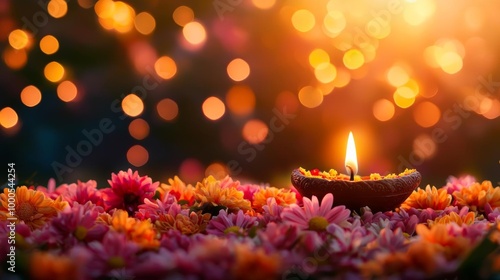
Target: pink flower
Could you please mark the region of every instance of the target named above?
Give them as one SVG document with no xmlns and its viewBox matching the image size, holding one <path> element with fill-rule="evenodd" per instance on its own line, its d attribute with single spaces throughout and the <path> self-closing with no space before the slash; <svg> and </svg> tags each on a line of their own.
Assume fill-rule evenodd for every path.
<svg viewBox="0 0 500 280">
<path fill-rule="evenodd" d="M 260 230 L 257 234 L 262 243 L 265 248 L 269 249 L 271 248 L 277 250 L 287 250 L 291 249 L 298 238 L 299 234 L 298 228 L 292 225 L 271 222 L 269 222 L 264 230 Z"/>
<path fill-rule="evenodd" d="M 267 199 L 267 205 L 262 206 L 262 213 L 259 217 L 261 224 L 265 225 L 269 223 L 270 222 L 276 222 L 278 223 L 282 221 L 281 216 L 282 210 L 283 212 L 284 207 L 280 205 L 278 205 L 275 199 L 271 197 Z"/>
<path fill-rule="evenodd" d="M 458 178 L 451 176 L 447 179 L 447 183 L 443 188 L 447 190 L 448 194 L 453 194 L 453 192 L 458 191 L 471 185 L 476 182 L 476 180 L 473 176 L 469 175 L 465 175 Z"/>
<path fill-rule="evenodd" d="M 116 208 L 126 210 L 132 217 L 137 210 L 139 205 L 144 203 L 145 198 L 151 199 L 154 195 L 155 191 L 159 184 L 159 182 L 152 183 L 152 179 L 147 176 L 140 177 L 137 171 L 133 173 L 129 168 L 127 172 L 121 171 L 117 174 L 112 173 L 112 179 L 107 181 L 111 187 L 101 191 L 104 201 L 106 211 Z"/>
<path fill-rule="evenodd" d="M 94 204 L 99 206 L 103 206 L 103 203 L 100 191 L 97 188 L 97 184 L 95 180 L 90 180 L 84 183 L 78 180 L 76 184 L 63 185 L 58 188 L 65 187 L 61 194 L 66 201 L 71 205 L 76 202 L 82 205 L 90 201 Z"/>
<path fill-rule="evenodd" d="M 36 190 L 41 192 L 45 194 L 45 196 L 52 199 L 56 199 L 58 197 L 64 192 L 66 191 L 68 185 L 64 184 L 56 188 L 56 184 L 55 179 L 51 178 L 48 182 L 47 187 L 40 186 L 36 187 Z"/>
<path fill-rule="evenodd" d="M 303 197 L 299 192 L 294 186 L 290 186 L 290 191 L 294 193 L 295 193 L 296 199 L 298 205 L 301 206 L 303 205 Z"/>
<path fill-rule="evenodd" d="M 144 199 L 144 204 L 138 205 L 138 210 L 135 214 L 135 217 L 141 220 L 150 219 L 153 224 L 158 218 L 162 214 L 167 214 L 173 203 L 177 203 L 176 197 L 170 194 L 171 193 L 166 193 L 161 201 L 159 198 L 153 201 L 147 198 Z"/>
<path fill-rule="evenodd" d="M 325 230 L 328 225 L 333 223 L 343 225 L 348 225 L 347 220 L 350 214 L 350 210 L 346 209 L 345 206 L 337 206 L 332 209 L 334 199 L 332 194 L 328 193 L 322 200 L 321 205 L 318 201 L 317 197 L 313 195 L 312 200 L 305 197 L 303 199 L 304 207 L 299 207 L 298 205 L 294 204 L 289 207 L 284 209 L 281 215 L 282 221 L 295 225 L 301 229 L 306 229 L 320 231 Z"/>
<path fill-rule="evenodd" d="M 175 268 L 175 262 L 176 254 L 171 252 L 164 248 L 161 248 L 157 251 L 159 252 L 153 251 L 146 252 L 137 257 L 137 262 L 133 268 L 133 275 L 141 279 L 161 279 L 165 277 L 169 272 Z"/>
<path fill-rule="evenodd" d="M 259 185 L 253 184 L 246 184 L 242 185 L 239 185 L 237 188 L 238 190 L 243 191 L 244 195 L 244 199 L 248 200 L 251 202 L 253 202 L 253 197 L 255 192 L 256 192 L 261 188 Z"/>
<path fill-rule="evenodd" d="M 232 213 L 228 214 L 225 210 L 220 210 L 218 215 L 209 222 L 206 229 L 207 233 L 219 236 L 222 236 L 228 234 L 246 235 L 248 230 L 254 226 L 258 226 L 258 222 L 256 217 L 249 216 L 244 214 L 242 210 L 238 210 L 237 214 Z"/>
</svg>

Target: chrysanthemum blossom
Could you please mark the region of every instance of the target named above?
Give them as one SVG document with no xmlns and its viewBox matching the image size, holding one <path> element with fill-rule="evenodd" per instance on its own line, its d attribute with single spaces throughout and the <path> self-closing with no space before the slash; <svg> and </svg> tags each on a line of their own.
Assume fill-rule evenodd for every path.
<svg viewBox="0 0 500 280">
<path fill-rule="evenodd" d="M 100 192 L 97 188 L 97 184 L 95 180 L 90 180 L 86 182 L 82 182 L 78 180 L 76 184 L 72 184 L 64 186 L 59 186 L 64 188 L 61 193 L 63 200 L 67 201 L 71 206 L 76 202 L 80 204 L 84 204 L 90 201 L 94 204 L 99 206 L 103 206 L 102 196 Z"/>
<path fill-rule="evenodd" d="M 141 220 L 150 219 L 153 224 L 158 218 L 160 214 L 167 214 L 172 205 L 177 203 L 177 199 L 172 195 L 166 193 L 161 199 L 157 199 L 153 201 L 146 198 L 144 199 L 144 203 L 138 206 L 139 210 L 135 212 L 135 217 Z"/>
<path fill-rule="evenodd" d="M 446 189 L 449 194 L 453 194 L 455 191 L 459 191 L 464 188 L 468 187 L 476 182 L 476 180 L 473 176 L 469 175 L 465 175 L 458 178 L 451 176 L 447 179 L 447 184 L 442 188 Z"/>
<path fill-rule="evenodd" d="M 183 234 L 188 235 L 192 235 L 197 233 L 204 232 L 208 223 L 210 219 L 211 215 L 207 213 L 203 214 L 199 211 L 194 213 L 194 211 L 187 214 L 185 213 L 180 213 L 175 215 L 169 214 L 161 214 L 156 221 L 155 224 L 156 229 L 161 233 L 167 232 L 171 230 L 179 230 Z"/>
<path fill-rule="evenodd" d="M 121 171 L 117 174 L 112 173 L 112 179 L 107 181 L 111 187 L 101 191 L 103 198 L 106 211 L 116 208 L 126 210 L 131 216 L 138 209 L 138 205 L 143 204 L 145 198 L 151 199 L 153 196 L 160 182 L 153 183 L 151 178 L 147 176 L 139 176 L 137 171 L 133 172 L 129 168 L 127 172 Z"/>
<path fill-rule="evenodd" d="M 59 256 L 48 252 L 34 251 L 30 256 L 30 267 L 28 270 L 30 275 L 30 279 L 81 279 L 79 276 L 80 272 L 76 261 L 67 256 Z"/>
<path fill-rule="evenodd" d="M 218 216 L 209 221 L 206 231 L 210 234 L 221 236 L 228 234 L 245 235 L 249 229 L 259 224 L 256 217 L 249 216 L 244 214 L 242 210 L 239 210 L 237 214 L 231 213 L 228 214 L 226 210 L 220 210 Z"/>
<path fill-rule="evenodd" d="M 236 212 L 239 210 L 251 210 L 250 201 L 244 199 L 244 193 L 238 190 L 239 182 L 226 179 L 220 181 L 215 179 L 212 175 L 197 184 L 196 189 L 196 201 L 200 208 L 208 208 L 217 206 L 226 208 L 231 212 Z"/>
<path fill-rule="evenodd" d="M 173 179 L 169 178 L 168 180 L 168 184 L 163 183 L 159 186 L 157 190 L 160 194 L 160 200 L 164 198 L 167 193 L 174 196 L 178 201 L 186 201 L 189 206 L 193 204 L 195 197 L 195 188 L 190 184 L 185 184 L 179 177 L 175 176 Z"/>
<path fill-rule="evenodd" d="M 273 187 L 266 187 L 260 189 L 254 193 L 252 207 L 258 211 L 261 211 L 263 206 L 267 204 L 267 200 L 270 198 L 274 198 L 277 204 L 283 206 L 287 206 L 296 203 L 296 198 L 294 193 L 289 190 L 285 189 L 281 189 Z"/>
<path fill-rule="evenodd" d="M 60 196 L 63 192 L 65 192 L 68 185 L 66 184 L 56 187 L 56 182 L 54 178 L 50 178 L 47 184 L 47 187 L 41 186 L 34 188 L 38 191 L 42 192 L 48 198 L 55 199 Z"/>
<path fill-rule="evenodd" d="M 493 188 L 491 181 L 484 181 L 481 183 L 475 183 L 469 186 L 470 187 L 463 188 L 459 191 L 455 191 L 453 194 L 456 200 L 458 206 L 467 206 L 473 211 L 485 211 L 485 205 L 488 204 L 493 209 L 500 207 L 500 187 Z"/>
<path fill-rule="evenodd" d="M 243 191 L 244 195 L 244 199 L 248 200 L 253 203 L 254 195 L 254 193 L 261 189 L 262 188 L 260 185 L 254 184 L 243 184 L 238 186 L 238 190 Z"/>
<path fill-rule="evenodd" d="M 282 206 L 277 204 L 275 198 L 268 198 L 267 200 L 267 204 L 262 207 L 262 214 L 258 216 L 261 223 L 261 224 L 265 225 L 271 222 L 281 223 L 281 214 L 283 210 L 285 207 Z"/>
<path fill-rule="evenodd" d="M 418 190 L 414 190 L 410 196 L 401 204 L 400 208 L 407 210 L 411 208 L 424 209 L 430 208 L 436 210 L 442 210 L 451 204 L 452 196 L 448 194 L 446 189 L 438 189 L 434 186 L 427 185 L 425 190 L 420 188 Z"/>
<path fill-rule="evenodd" d="M 341 225 L 347 225 L 347 220 L 350 214 L 350 210 L 346 209 L 345 206 L 337 206 L 332 209 L 334 199 L 332 194 L 329 193 L 323 197 L 321 204 L 318 201 L 317 197 L 313 195 L 312 200 L 304 196 L 303 201 L 304 206 L 300 207 L 295 204 L 290 205 L 290 207 L 284 209 L 281 215 L 283 221 L 295 225 L 301 229 L 306 229 L 318 231 L 324 231 L 329 224 L 333 223 Z"/>
<path fill-rule="evenodd" d="M 231 268 L 231 273 L 234 279 L 239 279 L 243 280 L 247 279 L 251 280 L 256 279 L 277 279 L 281 270 L 282 257 L 278 253 L 270 254 L 259 248 L 255 249 L 245 244 L 236 244 L 234 247 L 235 257 L 236 257 L 234 265 Z"/>
<path fill-rule="evenodd" d="M 57 213 L 68 207 L 68 202 L 62 201 L 60 197 L 55 200 L 46 197 L 42 192 L 30 189 L 25 186 L 21 186 L 16 188 L 14 197 L 15 201 L 14 203 L 15 207 L 14 215 L 17 219 L 22 221 L 29 226 L 31 230 L 37 229 L 43 227 L 49 220 L 57 215 Z M 6 220 L 11 214 L 8 206 L 9 193 L 12 197 L 11 189 L 5 187 L 4 192 L 0 196 L 1 205 L 0 206 L 0 220 Z"/>
<path fill-rule="evenodd" d="M 135 242 L 143 248 L 157 248 L 159 245 L 159 240 L 156 232 L 150 220 L 145 220 L 141 221 L 134 218 L 129 217 L 127 212 L 122 210 L 116 210 L 111 217 L 111 222 L 110 227 L 115 231 L 124 233 L 127 236 L 128 240 Z"/>
</svg>

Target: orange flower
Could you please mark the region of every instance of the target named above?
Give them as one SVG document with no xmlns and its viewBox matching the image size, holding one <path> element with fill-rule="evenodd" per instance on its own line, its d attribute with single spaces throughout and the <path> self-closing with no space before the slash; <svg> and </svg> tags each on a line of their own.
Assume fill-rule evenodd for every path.
<svg viewBox="0 0 500 280">
<path fill-rule="evenodd" d="M 197 184 L 195 192 L 196 200 L 199 204 L 200 207 L 207 206 L 222 206 L 227 207 L 229 211 L 236 212 L 241 209 L 245 211 L 246 210 L 251 210 L 250 201 L 244 199 L 244 192 L 237 190 L 238 182 L 233 182 L 229 184 L 222 186 L 219 180 L 216 180 L 213 176 L 209 176 L 202 181 Z"/>
<path fill-rule="evenodd" d="M 500 187 L 493 188 L 491 181 L 483 181 L 481 184 L 475 183 L 468 187 L 463 188 L 459 191 L 455 191 L 453 194 L 459 206 L 467 206 L 473 211 L 483 211 L 486 203 L 488 203 L 494 209 L 500 207 Z"/>
<path fill-rule="evenodd" d="M 13 212 L 14 216 L 19 220 L 24 221 L 25 224 L 29 226 L 31 230 L 37 229 L 43 227 L 48 220 L 56 216 L 58 212 L 68 206 L 68 203 L 64 201 L 59 197 L 55 200 L 48 198 L 40 191 L 28 189 L 25 185 L 20 187 L 17 187 L 14 198 L 14 206 L 15 210 Z M 0 219 L 5 220 L 10 217 L 9 200 L 9 189 L 5 187 L 4 193 L 0 194 L 0 199 L 1 203 L 0 208 Z M 12 193 L 10 193 L 10 194 L 12 198 Z"/>
<path fill-rule="evenodd" d="M 418 191 L 413 191 L 411 195 L 407 199 L 400 207 L 401 208 L 407 210 L 411 208 L 424 209 L 431 208 L 435 210 L 442 210 L 449 206 L 451 202 L 452 197 L 448 194 L 446 189 L 437 189 L 434 185 L 431 189 L 430 185 L 427 185 L 425 189 L 418 189 Z"/>
<path fill-rule="evenodd" d="M 422 237 L 422 241 L 424 241 L 427 243 L 438 245 L 437 250 L 443 253 L 445 257 L 449 260 L 456 259 L 463 256 L 470 250 L 471 246 L 471 241 L 465 237 L 449 235 L 448 224 L 437 224 L 429 229 L 428 227 L 423 224 L 418 224 L 416 227 L 416 231 L 418 235 Z M 424 247 L 430 244 L 422 244 Z"/>
<path fill-rule="evenodd" d="M 273 187 L 264 187 L 266 188 L 261 188 L 256 192 L 254 193 L 253 200 L 253 206 L 256 210 L 260 211 L 264 205 L 267 205 L 267 198 L 275 198 L 277 204 L 283 206 L 287 206 L 296 203 L 296 198 L 294 193 L 289 190 L 285 189 L 281 189 Z"/>
<path fill-rule="evenodd" d="M 234 246 L 236 259 L 234 264 L 231 269 L 234 279 L 276 279 L 278 275 L 281 265 L 281 260 L 278 254 L 269 255 L 262 248 L 254 249 L 247 245 L 243 244 L 239 244 Z"/>
<path fill-rule="evenodd" d="M 127 239 L 132 241 L 144 248 L 157 248 L 159 245 L 158 235 L 149 219 L 145 220 L 139 220 L 134 218 L 128 217 L 128 212 L 123 210 L 117 209 L 107 220 L 105 215 L 100 216 L 101 221 L 108 222 L 111 228 L 118 232 L 124 233 L 127 237 Z"/>
<path fill-rule="evenodd" d="M 476 213 L 474 212 L 468 212 L 465 216 L 461 217 L 461 216 L 454 212 L 451 212 L 451 213 L 435 219 L 434 221 L 430 220 L 428 222 L 429 226 L 433 226 L 437 224 L 444 224 L 455 223 L 460 226 L 464 224 L 470 225 L 474 223 L 476 217 Z"/>
<path fill-rule="evenodd" d="M 30 259 L 30 263 L 31 269 L 29 269 L 30 273 L 30 279 L 41 280 L 50 279 L 54 280 L 75 279 L 80 279 L 76 263 L 67 257 L 61 256 L 57 256 L 49 253 L 41 252 L 35 251 L 37 252 L 32 253 Z"/>
<path fill-rule="evenodd" d="M 190 184 L 186 185 L 179 177 L 175 176 L 174 179 L 168 179 L 168 184 L 163 183 L 156 189 L 160 194 L 160 200 L 164 200 L 163 199 L 166 193 L 169 193 L 175 196 L 178 201 L 183 200 L 188 201 L 188 205 L 192 205 L 194 201 L 195 195 L 195 188 Z"/>
<path fill-rule="evenodd" d="M 165 214 L 161 215 L 155 223 L 156 227 L 160 233 L 166 232 L 173 229 L 179 230 L 183 234 L 190 235 L 204 231 L 210 219 L 211 215 L 207 213 L 203 214 L 200 212 L 191 212 L 188 216 L 181 214 L 177 214 L 175 218 L 169 214 Z"/>
</svg>

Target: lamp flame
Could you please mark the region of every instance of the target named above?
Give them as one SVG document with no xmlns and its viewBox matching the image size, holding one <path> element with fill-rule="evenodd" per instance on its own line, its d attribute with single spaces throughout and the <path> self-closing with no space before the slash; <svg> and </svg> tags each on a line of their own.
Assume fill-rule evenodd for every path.
<svg viewBox="0 0 500 280">
<path fill-rule="evenodd" d="M 347 173 L 352 179 L 354 177 L 353 176 L 357 174 L 358 170 L 358 165 L 357 160 L 356 149 L 354 140 L 352 132 L 350 132 L 348 138 L 346 153 L 345 161 L 345 165 Z"/>
</svg>

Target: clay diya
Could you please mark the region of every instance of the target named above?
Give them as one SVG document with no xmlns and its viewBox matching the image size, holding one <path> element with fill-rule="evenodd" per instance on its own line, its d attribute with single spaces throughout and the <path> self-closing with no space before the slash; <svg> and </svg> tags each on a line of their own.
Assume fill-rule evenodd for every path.
<svg viewBox="0 0 500 280">
<path fill-rule="evenodd" d="M 347 174 L 340 174 L 336 170 L 332 169 L 328 172 L 315 169 L 309 171 L 303 168 L 294 169 L 291 175 L 291 181 L 293 185 L 299 192 L 302 196 L 311 198 L 314 194 L 320 201 L 327 193 L 332 193 L 334 197 L 334 205 L 345 205 L 349 210 L 358 211 L 363 207 L 367 206 L 373 211 L 386 211 L 393 210 L 404 202 L 408 197 L 419 185 L 421 181 L 421 176 L 419 172 L 414 169 L 407 169 L 403 172 L 399 174 L 391 174 L 384 176 L 374 173 L 369 176 L 357 176 L 357 162 L 356 151 L 352 134 L 350 132 L 348 142 L 345 162 Z"/>
</svg>

